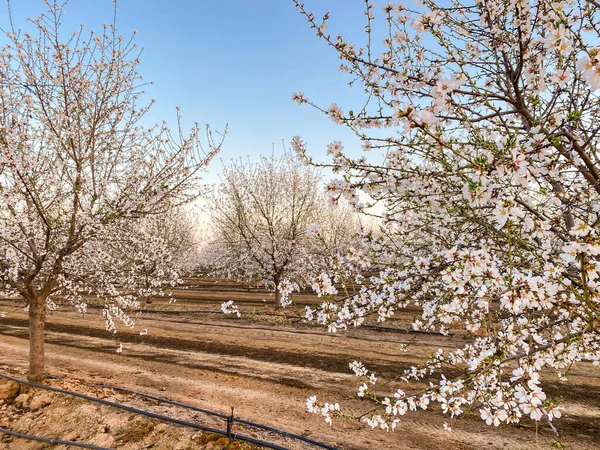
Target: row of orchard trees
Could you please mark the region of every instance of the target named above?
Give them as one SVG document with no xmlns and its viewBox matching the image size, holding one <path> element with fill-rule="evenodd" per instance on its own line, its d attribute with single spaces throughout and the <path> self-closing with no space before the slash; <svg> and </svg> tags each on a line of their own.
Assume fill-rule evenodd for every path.
<svg viewBox="0 0 600 450">
<path fill-rule="evenodd" d="M 324 195 L 320 172 L 287 151 L 280 157 L 263 157 L 255 164 L 238 161 L 225 168 L 218 189 L 207 197 L 213 231 L 212 240 L 205 253 L 205 261 L 214 272 L 230 276 L 248 278 L 261 282 L 274 291 L 276 308 L 282 307 L 282 291 L 284 297 L 301 286 L 312 284 L 312 279 L 332 267 L 332 257 L 356 245 L 359 223 L 357 213 L 347 205 L 340 205 L 334 208 L 330 207 Z"/>
</svg>

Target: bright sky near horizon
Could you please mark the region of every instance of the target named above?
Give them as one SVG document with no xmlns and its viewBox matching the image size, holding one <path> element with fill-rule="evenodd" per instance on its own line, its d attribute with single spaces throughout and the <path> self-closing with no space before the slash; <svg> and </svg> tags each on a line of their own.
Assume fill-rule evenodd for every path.
<svg viewBox="0 0 600 450">
<path fill-rule="evenodd" d="M 322 113 L 308 105 L 299 105 L 291 100 L 292 92 L 301 92 L 326 109 L 333 101 L 348 108 L 360 109 L 362 95 L 359 87 L 351 89 L 346 85 L 351 77 L 338 71 L 339 61 L 335 52 L 317 37 L 291 0 L 229 0 L 225 1 L 187 0 L 119 0 L 117 18 L 118 33 L 128 38 L 137 29 L 135 41 L 143 50 L 139 70 L 146 80 L 155 82 L 145 90 L 156 102 L 148 117 L 154 122 L 165 120 L 172 126 L 175 121 L 175 107 L 180 105 L 185 124 L 206 123 L 221 131 L 228 123 L 229 131 L 220 156 L 226 162 L 233 158 L 270 154 L 275 143 L 275 153 L 281 152 L 283 139 L 287 147 L 293 135 L 300 135 L 308 145 L 309 153 L 322 161 L 328 161 L 325 152 L 327 143 L 340 139 L 353 154 L 359 153 L 360 143 L 349 130 L 333 123 Z M 360 0 L 305 0 L 306 8 L 320 17 L 326 10 L 331 12 L 331 34 L 340 32 L 359 45 L 364 37 L 364 2 Z M 69 33 L 84 22 L 88 30 L 99 29 L 102 23 L 112 22 L 113 0 L 71 0 L 66 9 L 63 28 Z M 35 17 L 46 9 L 42 0 L 11 0 L 11 9 L 16 28 L 23 26 L 25 17 Z M 1 27 L 7 26 L 6 6 L 0 14 Z M 216 160 L 210 171 L 213 175 L 220 171 L 222 165 Z M 217 177 L 209 176 L 207 181 L 212 182 Z"/>
</svg>

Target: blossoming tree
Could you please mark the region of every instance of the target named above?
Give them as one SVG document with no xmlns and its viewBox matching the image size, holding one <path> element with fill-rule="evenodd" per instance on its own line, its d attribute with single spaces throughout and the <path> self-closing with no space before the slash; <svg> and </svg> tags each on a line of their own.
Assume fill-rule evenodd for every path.
<svg viewBox="0 0 600 450">
<path fill-rule="evenodd" d="M 126 221 L 114 240 L 103 242 L 98 251 L 105 252 L 109 263 L 94 272 L 104 274 L 113 272 L 115 277 L 133 274 L 132 282 L 120 285 L 135 293 L 138 300 L 148 304 L 152 302 L 152 298 L 171 294 L 171 288 L 182 283 L 182 275 L 191 273 L 199 265 L 199 246 L 197 230 L 189 212 L 180 207 L 173 207 L 160 214 L 145 215 L 135 220 Z"/>
<path fill-rule="evenodd" d="M 149 214 L 158 214 L 195 197 L 199 174 L 219 148 L 208 132 L 209 148 L 205 151 L 200 144 L 202 131 L 197 124 L 187 136 L 180 130 L 173 134 L 164 124 L 148 129 L 141 124 L 149 106 L 141 103 L 143 81 L 136 70 L 139 54 L 131 39 L 125 40 L 117 34 L 114 21 L 99 33 L 85 33 L 83 28 L 65 37 L 61 32 L 62 7 L 50 1 L 48 12 L 29 22 L 30 33 L 9 27 L 5 32 L 0 57 L 0 288 L 4 295 L 19 296 L 25 301 L 29 312 L 30 352 L 29 380 L 39 381 L 44 378 L 44 327 L 47 309 L 57 302 L 70 301 L 85 310 L 86 295 L 102 299 L 108 330 L 114 330 L 113 317 L 132 325 L 125 309 L 137 305 L 138 288 L 146 282 L 143 274 L 134 267 L 128 272 L 110 270 L 120 257 L 115 247 L 131 229 L 133 222 Z M 140 233 L 127 239 L 145 240 L 149 256 L 157 242 Z M 164 274 L 160 279 L 172 279 L 171 274 Z"/>
<path fill-rule="evenodd" d="M 306 164 L 288 151 L 281 156 L 262 157 L 258 164 L 235 162 L 224 168 L 219 189 L 207 197 L 215 235 L 210 250 L 212 255 L 210 261 L 215 271 L 233 276 L 250 278 L 263 282 L 275 291 L 275 307 L 281 307 L 281 293 L 277 288 L 284 278 L 298 282 L 305 272 L 304 263 L 308 260 L 312 243 L 306 232 L 308 225 L 314 222 L 319 205 L 320 175 L 318 170 Z"/>
<path fill-rule="evenodd" d="M 357 361 L 350 366 L 365 381 L 358 394 L 376 403 L 375 410 L 364 418 L 373 427 L 393 429 L 403 414 L 438 401 L 444 414 L 459 416 L 466 407 L 479 409 L 482 419 L 491 424 L 519 422 L 525 415 L 534 420 L 559 418 L 561 409 L 544 392 L 542 380 L 552 370 L 565 380 L 573 364 L 598 364 L 600 357 L 600 299 L 598 270 L 600 266 L 600 195 L 599 130 L 600 47 L 600 4 L 593 0 L 454 0 L 446 2 L 423 0 L 410 6 L 395 2 L 385 5 L 378 15 L 375 5 L 365 1 L 366 38 L 363 48 L 327 32 L 328 14 L 320 22 L 299 2 L 293 1 L 321 39 L 334 49 L 342 61 L 341 68 L 363 86 L 371 101 L 361 110 L 344 112 L 336 103 L 321 110 L 335 122 L 349 126 L 363 141 L 365 150 L 385 152 L 385 164 L 371 164 L 367 158 L 352 159 L 340 151 L 334 154 L 333 165 L 347 174 L 344 180 L 329 184 L 332 195 L 356 199 L 359 190 L 367 193 L 374 203 L 383 204 L 387 232 L 371 243 L 371 269 L 379 274 L 363 281 L 361 291 L 338 301 L 330 297 L 317 311 L 308 310 L 306 315 L 333 330 L 361 324 L 370 314 L 382 321 L 408 305 L 419 307 L 421 315 L 413 321 L 413 329 L 460 332 L 469 342 L 451 351 L 440 349 L 424 364 L 404 371 L 404 381 L 424 380 L 430 383 L 423 391 L 400 385 L 392 396 L 378 389 L 376 376 Z M 338 404 L 321 404 L 312 396 L 307 407 L 330 421 L 332 416 L 343 414 Z M 298 153 L 309 159 L 304 143 L 298 137 L 292 142 Z M 312 104 L 303 94 L 294 94 L 295 101 Z"/>
</svg>

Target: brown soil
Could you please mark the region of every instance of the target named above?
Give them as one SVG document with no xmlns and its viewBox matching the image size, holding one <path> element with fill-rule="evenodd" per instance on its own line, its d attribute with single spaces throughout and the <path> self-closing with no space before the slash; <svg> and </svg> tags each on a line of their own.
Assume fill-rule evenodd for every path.
<svg viewBox="0 0 600 450">
<path fill-rule="evenodd" d="M 165 450 L 176 449 L 190 449 L 221 450 L 228 446 L 228 450 L 255 450 L 261 448 L 253 444 L 233 439 L 215 433 L 177 426 L 165 421 L 136 414 L 68 395 L 20 385 L 18 395 L 0 401 L 0 426 L 24 434 L 28 434 L 99 446 L 105 448 L 134 449 L 149 448 Z M 97 386 L 83 383 L 73 379 L 48 380 L 48 385 L 77 392 L 85 391 L 87 395 L 132 406 L 152 412 L 164 414 L 154 402 L 141 400 L 134 395 L 123 394 Z M 34 450 L 50 448 L 57 449 L 73 448 L 65 445 L 55 445 L 28 440 L 17 436 L 3 436 L 0 441 L 0 449 L 11 449 Z M 182 420 L 196 420 L 184 411 L 180 415 Z M 10 368 L 12 376 L 20 376 L 20 369 Z M 0 386 L 15 382 L 0 379 Z M 213 427 L 220 428 L 221 424 L 215 423 Z"/>
<path fill-rule="evenodd" d="M 217 312 L 220 302 L 232 299 L 242 305 L 242 311 L 250 313 L 239 319 L 218 314 L 198 313 L 183 314 L 141 313 L 136 317 L 136 330 L 110 335 L 104 329 L 104 323 L 94 310 L 84 317 L 68 309 L 50 315 L 47 330 L 47 366 L 51 374 L 66 378 L 60 382 L 75 386 L 78 391 L 101 395 L 94 384 L 108 384 L 126 387 L 224 413 L 234 406 L 236 416 L 306 436 L 345 449 L 477 449 L 481 448 L 524 449 L 549 448 L 555 435 L 546 423 L 541 423 L 536 433 L 535 424 L 528 421 L 519 426 L 489 427 L 479 420 L 477 409 L 456 420 L 448 419 L 436 409 L 405 415 L 395 432 L 372 431 L 356 421 L 338 420 L 330 428 L 317 416 L 305 412 L 305 399 L 316 393 L 320 399 L 339 401 L 345 409 L 359 415 L 371 406 L 356 399 L 358 380 L 351 375 L 347 364 L 358 357 L 383 380 L 397 380 L 403 368 L 420 362 L 426 354 L 440 347 L 454 347 L 461 344 L 462 337 L 402 332 L 415 312 L 408 312 L 385 324 L 388 329 L 359 329 L 331 335 L 314 326 L 291 322 L 287 317 L 266 315 L 270 298 L 266 292 L 248 291 L 233 284 L 216 287 L 208 284 L 174 293 L 178 301 L 170 306 L 165 299 L 154 299 L 152 309 L 189 309 Z M 545 380 L 546 391 L 566 408 L 564 417 L 554 422 L 567 449 L 600 449 L 600 368 L 581 363 L 564 383 L 549 374 Z M 26 315 L 14 310 L 0 321 L 0 362 L 14 363 L 22 374 L 27 363 Z M 161 439 L 170 444 L 181 441 L 182 448 L 203 448 L 197 431 L 170 426 L 160 435 L 154 431 L 156 426 L 143 421 L 129 432 L 140 439 L 137 444 L 119 441 L 117 434 L 111 434 L 110 448 L 143 448 L 154 443 L 160 449 Z M 31 434 L 64 438 L 68 430 L 52 417 L 52 408 L 61 402 L 53 401 L 50 406 L 33 411 L 18 407 L 11 414 L 22 417 L 3 426 L 4 410 L 0 410 L 0 426 L 15 429 L 20 423 Z M 188 417 L 213 427 L 215 418 L 193 415 L 179 408 L 149 405 L 134 396 L 113 394 L 120 402 L 158 408 L 175 417 Z M 102 420 L 125 421 L 117 412 L 101 407 L 87 412 L 100 431 Z M 312 448 L 304 444 L 268 435 L 265 440 L 293 449 Z M 0 436 L 0 448 L 45 448 L 41 444 L 8 442 Z M 55 412 L 70 417 L 80 417 L 79 406 L 73 404 Z M 90 443 L 103 432 L 88 435 L 73 428 L 81 440 Z M 409 353 L 399 352 L 399 344 L 411 342 Z M 317 299 L 305 295 L 301 302 L 308 305 Z M 445 421 L 453 428 L 452 434 L 442 430 Z M 124 347 L 122 355 L 114 352 L 120 342 Z M 149 335 L 138 335 L 146 327 Z"/>
</svg>

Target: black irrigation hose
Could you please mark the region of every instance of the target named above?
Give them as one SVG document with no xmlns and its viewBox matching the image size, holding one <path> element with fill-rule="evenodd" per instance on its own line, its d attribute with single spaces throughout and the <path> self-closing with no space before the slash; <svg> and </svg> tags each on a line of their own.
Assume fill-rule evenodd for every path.
<svg viewBox="0 0 600 450">
<path fill-rule="evenodd" d="M 367 329 L 371 329 L 380 331 L 401 332 L 408 334 L 427 334 L 453 337 L 454 333 L 450 333 L 445 334 L 437 331 L 407 329 L 380 326 L 376 325 L 361 325 L 360 327 Z M 171 310 L 149 309 L 137 309 L 133 312 L 139 313 L 162 314 L 189 314 L 194 313 L 217 314 L 223 314 L 222 311 L 204 310 Z M 293 315 L 289 315 L 277 313 L 253 312 L 243 312 L 242 315 L 255 315 L 274 316 L 295 318 Z"/>
<path fill-rule="evenodd" d="M 178 310 L 168 309 L 163 310 L 159 309 L 148 309 L 141 308 L 133 310 L 134 313 L 167 314 L 192 314 L 197 313 L 212 314 L 225 315 L 222 311 L 218 310 L 188 309 L 183 310 L 183 309 Z M 269 316 L 292 317 L 289 315 L 279 313 L 257 312 L 243 312 L 244 315 L 262 315 Z M 101 309 L 101 306 L 93 305 L 88 305 L 88 309 Z"/>
<path fill-rule="evenodd" d="M 234 434 L 228 436 L 226 431 L 200 425 L 195 423 L 182 420 L 171 417 L 158 414 L 132 407 L 105 400 L 79 393 L 43 385 L 23 380 L 1 373 L 0 374 L 1 377 L 26 385 L 63 394 L 69 395 L 134 413 L 168 422 L 182 426 L 222 435 L 230 438 L 247 442 L 275 450 L 289 450 L 287 448 L 242 435 Z"/>
<path fill-rule="evenodd" d="M 99 385 L 99 387 L 107 389 L 111 389 L 116 391 L 123 392 L 132 393 L 142 397 L 169 404 L 189 409 L 218 417 L 223 419 L 227 419 L 230 417 L 228 415 L 219 413 L 213 411 L 207 410 L 189 405 L 175 401 L 172 401 L 167 399 L 136 391 L 125 388 L 108 385 Z"/>
<path fill-rule="evenodd" d="M 445 334 L 441 332 L 436 331 L 422 330 L 404 329 L 398 328 L 386 327 L 374 325 L 360 325 L 361 328 L 370 329 L 380 331 L 398 332 L 402 332 L 408 334 L 424 334 L 445 336 L 452 337 L 454 336 L 454 333 L 447 333 Z"/>
<path fill-rule="evenodd" d="M 118 391 L 130 393 L 137 395 L 141 397 L 151 399 L 156 401 L 173 405 L 215 416 L 223 419 L 227 419 L 230 417 L 227 415 L 212 411 L 203 409 L 190 405 L 175 401 L 128 389 L 114 386 L 100 385 L 100 387 L 112 389 Z M 338 450 L 337 448 L 302 436 L 261 424 L 254 423 L 249 421 L 234 417 L 233 421 L 241 424 L 277 433 L 287 437 L 306 442 L 315 446 L 329 450 Z"/>
<path fill-rule="evenodd" d="M 156 313 L 161 314 L 159 313 L 170 314 L 190 314 L 196 313 L 219 314 L 225 314 L 221 311 L 203 310 L 171 310 L 149 309 L 137 309 L 133 311 L 136 313 Z"/>
<path fill-rule="evenodd" d="M 149 309 L 137 309 L 133 312 L 140 313 L 151 313 L 178 314 L 204 313 L 208 314 L 225 314 L 221 311 L 205 310 L 171 310 Z M 292 317 L 285 314 L 274 313 L 252 312 L 243 312 L 243 315 L 260 315 L 271 316 Z"/>
<path fill-rule="evenodd" d="M 418 330 L 399 328 L 387 327 L 375 325 L 360 325 L 361 328 L 370 329 L 378 331 L 397 332 L 401 332 L 407 334 L 423 334 L 453 337 L 455 333 L 444 333 L 436 331 L 422 330 Z M 133 312 L 139 313 L 162 314 L 187 314 L 194 313 L 217 314 L 223 314 L 222 311 L 202 310 L 171 310 L 149 309 L 138 309 Z M 296 318 L 292 315 L 281 314 L 275 313 L 251 312 L 243 312 L 242 315 L 253 315 L 276 316 L 290 318 Z M 303 320 L 301 316 L 299 320 Z"/>
<path fill-rule="evenodd" d="M 58 444 L 89 449 L 98 450 L 111 450 L 107 448 L 91 445 L 70 441 L 63 440 L 52 438 L 46 438 L 25 434 L 20 433 L 1 427 L 0 428 L 0 432 L 16 437 L 31 440 L 48 443 L 54 444 Z"/>
</svg>

